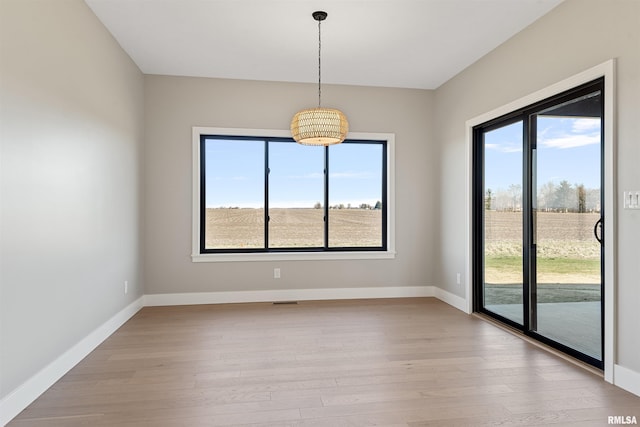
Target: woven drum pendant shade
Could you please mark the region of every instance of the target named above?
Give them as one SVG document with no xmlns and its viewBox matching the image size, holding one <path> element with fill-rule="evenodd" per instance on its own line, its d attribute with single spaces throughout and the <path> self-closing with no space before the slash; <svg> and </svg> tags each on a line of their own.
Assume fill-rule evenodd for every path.
<svg viewBox="0 0 640 427">
<path fill-rule="evenodd" d="M 347 135 L 349 126 L 346 117 L 340 110 L 321 107 L 321 36 L 320 27 L 321 21 L 326 19 L 327 13 L 323 11 L 317 11 L 312 14 L 314 19 L 318 22 L 318 107 L 301 110 L 295 114 L 291 122 L 290 128 L 293 139 L 297 142 L 304 145 L 325 146 L 336 144 L 343 142 Z"/>
<path fill-rule="evenodd" d="M 320 107 L 298 111 L 293 117 L 290 128 L 294 140 L 303 145 L 311 145 L 326 146 L 341 143 L 345 138 L 348 132 L 348 122 L 344 114 L 340 110 Z"/>
</svg>

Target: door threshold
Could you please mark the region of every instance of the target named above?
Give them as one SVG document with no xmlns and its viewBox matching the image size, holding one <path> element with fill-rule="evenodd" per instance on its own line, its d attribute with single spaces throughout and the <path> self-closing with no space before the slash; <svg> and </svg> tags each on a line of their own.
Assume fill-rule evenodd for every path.
<svg viewBox="0 0 640 427">
<path fill-rule="evenodd" d="M 601 370 L 593 366 L 556 349 L 533 338 L 528 336 L 521 331 L 511 326 L 504 324 L 485 314 L 477 312 L 473 312 L 472 315 L 482 320 L 492 324 L 509 333 L 522 339 L 527 342 L 536 346 L 577 366 L 599 377 L 604 379 L 604 372 Z"/>
</svg>

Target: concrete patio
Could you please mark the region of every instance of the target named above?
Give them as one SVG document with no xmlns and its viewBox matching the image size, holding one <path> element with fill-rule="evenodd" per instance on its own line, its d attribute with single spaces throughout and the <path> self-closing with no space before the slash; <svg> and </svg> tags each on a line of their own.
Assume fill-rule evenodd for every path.
<svg viewBox="0 0 640 427">
<path fill-rule="evenodd" d="M 599 285 L 577 284 L 543 284 L 538 286 L 538 324 L 537 333 L 600 360 L 602 359 L 601 333 L 601 314 L 600 291 Z M 485 289 L 485 308 L 495 313 L 521 324 L 523 320 L 522 290 L 520 285 L 494 285 L 486 284 Z"/>
</svg>

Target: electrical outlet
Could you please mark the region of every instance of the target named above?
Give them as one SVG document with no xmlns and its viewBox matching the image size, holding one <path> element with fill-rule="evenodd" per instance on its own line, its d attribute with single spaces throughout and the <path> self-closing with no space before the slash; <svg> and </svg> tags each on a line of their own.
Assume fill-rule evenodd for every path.
<svg viewBox="0 0 640 427">
<path fill-rule="evenodd" d="M 124 281 L 124 294 L 126 295 L 128 292 L 128 281 Z"/>
<path fill-rule="evenodd" d="M 281 276 L 281 272 L 280 268 L 274 268 L 274 270 L 273 275 L 274 279 L 279 279 Z"/>
<path fill-rule="evenodd" d="M 457 273 L 456 277 L 456 281 L 459 286 L 461 283 L 461 274 L 459 273 Z"/>
</svg>

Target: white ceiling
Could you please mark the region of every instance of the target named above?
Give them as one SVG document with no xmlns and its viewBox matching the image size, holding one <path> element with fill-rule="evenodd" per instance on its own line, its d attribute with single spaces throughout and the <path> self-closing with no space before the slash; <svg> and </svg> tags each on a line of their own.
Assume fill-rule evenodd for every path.
<svg viewBox="0 0 640 427">
<path fill-rule="evenodd" d="M 152 74 L 295 82 L 317 82 L 318 29 L 310 13 L 316 10 L 325 10 L 329 16 L 322 24 L 322 83 L 430 89 L 436 88 L 559 4 L 561 0 L 124 0 L 84 0 L 145 74 Z"/>
</svg>

